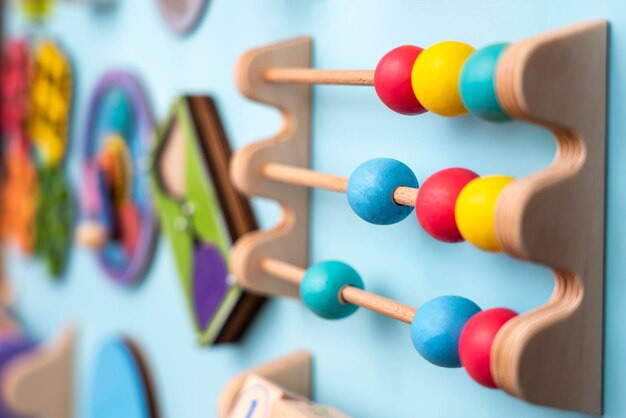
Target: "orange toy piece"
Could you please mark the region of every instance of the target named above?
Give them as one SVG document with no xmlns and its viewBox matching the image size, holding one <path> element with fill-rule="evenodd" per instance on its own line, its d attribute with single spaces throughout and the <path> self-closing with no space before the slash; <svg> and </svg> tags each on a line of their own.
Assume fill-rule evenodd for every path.
<svg viewBox="0 0 626 418">
<path fill-rule="evenodd" d="M 31 254 L 34 248 L 34 228 L 36 204 L 35 204 L 38 191 L 38 181 L 36 169 L 27 154 L 26 150 L 19 146 L 13 146 L 8 149 L 5 157 L 6 179 L 2 187 L 3 214 L 0 218 L 2 229 L 2 233 L 5 239 L 16 241 L 19 247 L 24 253 Z"/>
<path fill-rule="evenodd" d="M 130 199 L 132 180 L 132 164 L 127 145 L 124 139 L 115 133 L 108 136 L 108 137 L 101 152 L 98 157 L 98 162 L 105 174 L 107 184 L 111 191 L 111 195 L 116 206 L 118 206 L 126 200 Z"/>
</svg>

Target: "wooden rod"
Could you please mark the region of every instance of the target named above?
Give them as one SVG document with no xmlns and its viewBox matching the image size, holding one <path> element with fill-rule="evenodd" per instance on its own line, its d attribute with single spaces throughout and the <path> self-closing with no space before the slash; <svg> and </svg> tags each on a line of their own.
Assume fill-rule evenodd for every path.
<svg viewBox="0 0 626 418">
<path fill-rule="evenodd" d="M 347 286 L 341 289 L 340 297 L 343 302 L 353 304 L 400 321 L 410 324 L 417 311 L 417 309 L 378 295 L 351 286 Z M 299 286 L 306 270 L 275 259 L 268 258 L 261 261 L 261 268 L 265 273 Z"/>
<path fill-rule="evenodd" d="M 262 174 L 267 178 L 274 181 L 290 184 L 315 188 L 344 193 L 347 191 L 348 178 L 318 172 L 313 170 L 275 163 L 267 163 L 262 168 Z M 401 186 L 394 191 L 393 199 L 396 204 L 406 206 L 414 206 L 419 189 Z"/>
<path fill-rule="evenodd" d="M 266 163 L 262 169 L 262 174 L 268 179 L 285 183 L 321 189 L 338 192 L 345 193 L 347 189 L 348 179 L 345 177 L 332 175 L 318 172 L 308 169 L 286 165 L 273 163 Z"/>
<path fill-rule="evenodd" d="M 415 188 L 400 186 L 394 192 L 393 199 L 396 204 L 406 206 L 415 206 L 416 201 L 419 189 Z"/>
<path fill-rule="evenodd" d="M 264 272 L 270 275 L 281 279 L 291 283 L 299 287 L 302 278 L 305 274 L 305 270 L 301 268 L 282 261 L 270 258 L 266 258 L 261 261 L 261 267 Z"/>
<path fill-rule="evenodd" d="M 341 297 L 345 302 L 362 307 L 364 308 L 406 323 L 410 325 L 416 313 L 417 309 L 378 295 L 366 291 L 352 286 L 345 286 L 341 292 Z"/>
<path fill-rule="evenodd" d="M 264 74 L 264 79 L 269 82 L 274 83 L 297 84 L 317 84 L 340 85 L 374 86 L 374 70 L 325 70 L 306 68 L 268 68 Z"/>
</svg>

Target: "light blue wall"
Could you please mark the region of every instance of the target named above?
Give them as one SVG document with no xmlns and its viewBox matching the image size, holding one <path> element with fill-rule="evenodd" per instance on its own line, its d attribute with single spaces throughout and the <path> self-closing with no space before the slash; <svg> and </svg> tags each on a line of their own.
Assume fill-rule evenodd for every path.
<svg viewBox="0 0 626 418">
<path fill-rule="evenodd" d="M 110 15 L 98 15 L 81 6 L 63 5 L 40 33 L 58 37 L 76 63 L 77 95 L 71 163 L 74 182 L 78 182 L 78 157 L 82 142 L 88 97 L 99 76 L 109 68 L 126 68 L 141 76 L 159 118 L 163 118 L 177 93 L 202 92 L 214 95 L 235 148 L 275 133 L 281 123 L 276 113 L 246 100 L 235 89 L 232 73 L 237 58 L 249 48 L 303 34 L 315 37 L 314 60 L 318 67 L 372 69 L 380 56 L 391 48 L 408 42 L 425 46 L 444 39 L 462 40 L 477 46 L 518 39 L 586 19 L 601 17 L 611 20 L 611 59 L 607 262 L 606 417 L 625 418 L 626 364 L 622 360 L 626 347 L 625 267 L 626 229 L 623 212 L 626 206 L 625 137 L 626 11 L 622 0 L 359 0 L 212 0 L 198 31 L 182 39 L 167 30 L 151 0 L 119 0 L 120 8 Z M 37 336 L 50 337 L 69 320 L 80 325 L 80 416 L 85 416 L 91 363 L 102 340 L 118 332 L 131 333 L 144 348 L 153 371 L 164 417 L 197 418 L 213 417 L 220 387 L 236 372 L 303 347 L 314 351 L 316 400 L 336 406 L 357 418 L 430 418 L 575 417 L 579 415 L 531 406 L 502 393 L 481 388 L 461 370 L 439 369 L 427 363 L 413 350 L 407 326 L 364 311 L 337 323 L 317 318 L 296 301 L 276 300 L 267 305 L 244 340 L 238 345 L 207 349 L 197 348 L 167 241 L 162 238 L 151 270 L 144 284 L 131 292 L 109 284 L 90 253 L 76 249 L 65 281 L 57 285 L 46 278 L 43 267 L 12 253 L 8 268 L 15 288 L 19 311 Z M 544 303 L 552 289 L 552 278 L 546 268 L 523 264 L 504 256 L 483 253 L 467 244 L 447 245 L 433 241 L 420 229 L 414 216 L 393 227 L 376 227 L 360 221 L 351 212 L 342 195 L 314 191 L 312 207 L 311 260 L 344 259 L 363 273 L 369 289 L 415 306 L 440 294 L 462 294 L 484 307 L 505 306 L 524 311 Z M 495 126 L 470 117 L 450 120 L 430 115 L 407 119 L 384 109 L 370 88 L 316 87 L 313 119 L 312 166 L 324 171 L 347 175 L 361 161 L 382 156 L 398 158 L 413 168 L 420 179 L 443 167 L 464 165 L 482 174 L 501 173 L 520 176 L 547 165 L 556 149 L 550 134 L 517 122 Z M 278 218 L 274 204 L 254 203 L 263 225 L 270 226 Z M 13 32 L 25 29 L 24 24 L 14 12 L 10 20 Z"/>
</svg>

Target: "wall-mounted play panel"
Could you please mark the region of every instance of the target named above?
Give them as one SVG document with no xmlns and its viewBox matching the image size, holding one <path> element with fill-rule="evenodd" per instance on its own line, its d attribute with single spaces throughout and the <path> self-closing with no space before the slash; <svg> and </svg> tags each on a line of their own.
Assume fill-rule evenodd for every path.
<svg viewBox="0 0 626 418">
<path fill-rule="evenodd" d="M 18 76 L 0 86 L 12 107 L 2 107 L 3 137 L 22 135 L 28 147 L 0 147 L 10 177 L 0 205 L 16 222 L 1 221 L 4 239 L 0 316 L 0 415 L 74 417 L 114 416 L 249 417 L 378 417 L 557 418 L 624 417 L 622 348 L 626 264 L 622 263 L 625 143 L 623 53 L 626 48 L 626 17 L 620 0 L 530 2 L 523 0 L 487 3 L 474 0 L 375 1 L 195 0 L 33 1 L 29 15 L 21 5 L 9 8 L 6 30 L 15 47 L 2 71 Z M 46 88 L 49 79 L 70 80 L 62 73 L 43 72 L 36 90 L 19 76 L 46 40 L 52 40 L 67 62 L 48 52 L 40 62 L 71 70 L 71 91 Z M 143 100 L 149 135 L 139 136 L 141 106 L 130 106 L 132 89 L 113 83 L 96 102 L 97 129 L 89 130 L 89 106 L 100 83 L 111 72 L 132 76 Z M 46 193 L 39 200 L 36 188 L 55 189 L 60 177 L 76 210 L 63 220 L 78 233 L 61 235 L 55 225 L 58 195 Z M 40 128 L 28 127 L 23 95 L 56 105 L 36 109 Z M 54 116 L 67 119 L 66 134 L 52 138 Z M 148 221 L 156 232 L 142 254 L 141 232 Z M 137 259 L 136 273 L 122 279 L 123 267 Z M 40 168 L 52 164 L 62 176 L 47 176 Z M 66 113 L 59 105 L 60 92 L 71 98 Z M 67 264 L 60 263 L 63 246 L 71 249 Z M 79 331 L 56 337 L 70 323 Z M 64 280 L 50 280 L 55 269 Z M 88 155 L 88 136 L 95 145 Z"/>
</svg>

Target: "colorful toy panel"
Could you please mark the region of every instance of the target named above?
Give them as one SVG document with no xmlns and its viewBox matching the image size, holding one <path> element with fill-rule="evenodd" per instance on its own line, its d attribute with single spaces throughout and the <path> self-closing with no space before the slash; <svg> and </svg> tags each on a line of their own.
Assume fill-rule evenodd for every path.
<svg viewBox="0 0 626 418">
<path fill-rule="evenodd" d="M 3 132 L 6 142 L 4 152 L 6 176 L 3 186 L 5 205 L 4 210 L 9 216 L 4 229 L 5 235 L 17 242 L 24 253 L 32 253 L 45 260 L 50 274 L 54 277 L 60 277 L 65 269 L 71 246 L 75 207 L 72 191 L 65 177 L 63 162 L 66 153 L 73 96 L 72 68 L 62 49 L 53 41 L 45 40 L 35 46 L 32 57 L 26 55 L 28 50 L 25 43 L 14 44 L 8 54 L 13 64 L 7 67 L 4 80 L 4 102 L 3 119 L 7 122 Z"/>
<path fill-rule="evenodd" d="M 115 418 L 119 417 L 132 418 L 156 418 L 158 415 L 156 407 L 154 394 L 146 365 L 136 345 L 128 340 L 122 339 L 112 339 L 102 346 L 96 360 L 92 377 L 92 390 L 93 395 L 89 405 L 89 418 Z"/>
<path fill-rule="evenodd" d="M 34 245 L 34 233 L 35 205 L 37 190 L 37 173 L 28 153 L 29 143 L 25 127 L 25 123 L 28 106 L 28 98 L 30 70 L 30 51 L 25 39 L 10 40 L 4 45 L 1 81 L 2 92 L 0 113 L 1 117 L 2 143 L 2 177 L 1 181 L 2 209 L 2 216 L 0 220 L 2 224 L 2 234 L 5 239 L 15 242 L 23 253 L 32 253 Z"/>
<path fill-rule="evenodd" d="M 626 199 L 626 175 L 620 162 L 626 152 L 623 69 L 626 15 L 619 12 L 622 0 L 530 2 L 430 1 L 378 1 L 43 0 L 16 0 L 6 8 L 5 32 L 27 37 L 10 52 L 4 70 L 0 175 L 1 238 L 0 269 L 0 418 L 262 418 L 504 418 L 626 417 L 626 406 L 619 383 L 626 380 L 622 357 L 626 262 L 620 259 L 626 228 L 621 215 Z M 81 326 L 80 339 L 71 331 L 49 346 L 43 342 L 68 322 Z M 115 16 L 94 12 L 92 4 L 117 1 Z M 591 16 L 607 16 L 612 22 L 596 21 L 566 26 Z M 70 237 L 89 248 L 68 253 Z M 311 36 L 272 43 L 302 31 Z M 34 19 L 23 16 L 28 2 Z M 296 346 L 307 350 L 286 357 Z M 59 42 L 40 42 L 49 35 Z"/>
<path fill-rule="evenodd" d="M 245 293 L 239 286 L 233 284 L 228 265 L 230 246 L 242 235 L 255 229 L 256 224 L 248 202 L 237 193 L 229 180 L 228 169 L 230 150 L 216 109 L 211 98 L 198 96 L 180 98 L 174 105 L 169 118 L 160 131 L 154 158 L 153 171 L 155 194 L 163 228 L 167 233 L 174 253 L 182 287 L 193 317 L 201 345 L 234 341 L 239 338 L 262 303 L 262 298 Z"/>
<path fill-rule="evenodd" d="M 149 154 L 153 141 L 154 120 L 146 98 L 138 81 L 128 73 L 112 72 L 105 75 L 96 86 L 90 103 L 83 161 L 83 212 L 84 220 L 78 231 L 78 239 L 82 244 L 94 247 L 100 264 L 113 281 L 121 285 L 131 285 L 137 283 L 143 276 L 152 257 L 157 228 L 149 182 Z"/>
</svg>

